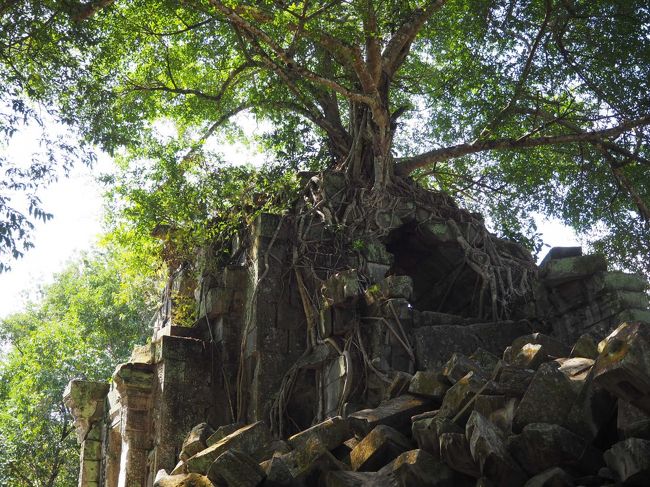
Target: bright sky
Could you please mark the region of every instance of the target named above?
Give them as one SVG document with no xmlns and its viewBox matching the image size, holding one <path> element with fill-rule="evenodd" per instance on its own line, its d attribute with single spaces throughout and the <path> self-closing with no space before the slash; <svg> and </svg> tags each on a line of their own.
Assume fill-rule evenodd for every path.
<svg viewBox="0 0 650 487">
<path fill-rule="evenodd" d="M 11 271 L 0 274 L 0 318 L 22 309 L 28 296 L 33 295 L 38 286 L 51 281 L 54 274 L 62 269 L 66 263 L 81 251 L 91 248 L 102 229 L 102 187 L 93 179 L 98 175 L 111 169 L 111 160 L 105 155 L 92 170 L 82 165 L 74 168 L 69 178 L 65 178 L 47 188 L 41 195 L 43 207 L 54 215 L 53 219 L 46 223 L 37 223 L 33 236 L 34 248 L 27 252 L 24 258 L 13 262 Z M 579 241 L 573 232 L 558 222 L 543 221 L 540 217 L 538 226 L 546 244 L 553 246 L 579 245 Z M 225 150 L 228 161 L 259 159 L 260 155 L 252 150 L 240 145 Z M 23 142 L 20 150 L 27 150 L 30 144 Z"/>
</svg>

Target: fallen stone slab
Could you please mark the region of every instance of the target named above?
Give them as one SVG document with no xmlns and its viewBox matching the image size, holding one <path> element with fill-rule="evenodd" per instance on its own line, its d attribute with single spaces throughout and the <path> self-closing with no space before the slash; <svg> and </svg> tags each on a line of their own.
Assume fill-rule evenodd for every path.
<svg viewBox="0 0 650 487">
<path fill-rule="evenodd" d="M 445 417 L 456 420 L 459 424 L 463 424 L 470 415 L 472 408 L 472 404 L 476 397 L 481 394 L 490 395 L 498 395 L 501 391 L 497 384 L 478 375 L 470 371 L 468 374 L 456 382 L 446 393 L 438 414 Z"/>
<path fill-rule="evenodd" d="M 535 344 L 527 343 L 521 347 L 517 353 L 513 356 L 511 361 L 512 365 L 523 368 L 535 370 L 543 363 L 550 360 L 549 356 L 544 348 L 542 344 Z"/>
<path fill-rule="evenodd" d="M 580 381 L 576 376 L 572 375 L 572 369 L 562 369 L 562 364 L 557 361 L 543 363 L 536 372 L 528 388 L 522 398 L 515 412 L 513 420 L 513 430 L 517 432 L 522 430 L 525 425 L 532 423 L 553 423 L 562 424 L 578 396 L 584 380 Z"/>
<path fill-rule="evenodd" d="M 387 400 L 393 399 L 408 392 L 409 387 L 413 376 L 407 372 L 399 371 L 395 371 L 393 378 L 390 384 L 386 390 L 384 395 L 384 399 Z"/>
<path fill-rule="evenodd" d="M 486 376 L 491 376 L 494 369 L 498 364 L 500 360 L 497 356 L 481 347 L 479 347 L 468 357 L 478 364 L 485 373 Z"/>
<path fill-rule="evenodd" d="M 430 409 L 432 403 L 429 399 L 408 394 L 406 394 L 381 403 L 377 408 L 371 409 L 366 409 L 350 414 L 347 419 L 353 431 L 360 436 L 366 436 L 372 429 L 381 424 L 393 427 L 398 430 L 409 429 L 412 416 L 421 413 Z"/>
<path fill-rule="evenodd" d="M 420 449 L 429 453 L 436 459 L 440 459 L 440 436 L 445 432 L 463 433 L 463 429 L 444 416 L 436 415 L 436 416 L 414 420 L 412 424 L 412 436 Z"/>
<path fill-rule="evenodd" d="M 439 438 L 440 459 L 452 469 L 457 472 L 476 478 L 481 477 L 480 468 L 478 464 L 472 456 L 469 443 L 464 433 L 442 433 Z"/>
<path fill-rule="evenodd" d="M 597 273 L 604 272 L 607 270 L 607 263 L 605 257 L 599 254 L 571 257 L 560 259 L 554 259 L 547 262 L 539 275 L 548 286 L 556 286 L 568 282 L 583 279 Z"/>
<path fill-rule="evenodd" d="M 521 468 L 512 457 L 503 441 L 500 430 L 475 410 L 468 420 L 466 426 L 466 436 L 468 440 L 471 454 L 479 467 L 481 474 L 499 485 L 522 485 L 528 478 Z"/>
<path fill-rule="evenodd" d="M 218 427 L 215 431 L 206 441 L 207 446 L 210 446 L 216 443 L 225 437 L 245 426 L 244 423 L 237 422 L 231 424 L 225 425 Z"/>
<path fill-rule="evenodd" d="M 629 402 L 650 415 L 650 326 L 641 322 L 622 324 L 604 340 L 604 344 L 594 367 L 595 380 L 597 384 L 603 387 L 618 397 Z"/>
<path fill-rule="evenodd" d="M 258 463 L 249 456 L 235 449 L 230 449 L 221 454 L 212 464 L 207 471 L 207 476 L 214 484 L 230 487 L 255 487 L 261 483 L 266 475 Z"/>
<path fill-rule="evenodd" d="M 338 416 L 328 419 L 305 430 L 290 437 L 288 443 L 295 449 L 301 449 L 307 447 L 307 443 L 315 441 L 319 441 L 328 450 L 332 450 L 345 442 L 352 434 L 348 421 Z"/>
<path fill-rule="evenodd" d="M 437 402 L 441 402 L 450 385 L 449 381 L 442 374 L 432 371 L 417 371 L 411 380 L 408 389 L 409 393 L 421 396 L 427 397 Z"/>
<path fill-rule="evenodd" d="M 279 457 L 284 461 L 287 466 L 291 476 L 297 484 L 306 486 L 317 485 L 323 475 L 329 471 L 345 471 L 350 470 L 349 466 L 335 458 L 319 441 L 309 442 L 307 447 L 300 450 L 295 450 Z"/>
<path fill-rule="evenodd" d="M 527 390 L 535 374 L 535 371 L 514 366 L 501 360 L 495 370 L 495 381 L 506 397 L 512 397 L 521 398 Z"/>
<path fill-rule="evenodd" d="M 354 304 L 361 292 L 358 273 L 354 268 L 349 270 L 340 272 L 335 274 L 324 283 L 321 291 L 325 302 L 330 306 L 349 306 Z"/>
<path fill-rule="evenodd" d="M 454 472 L 448 466 L 443 463 L 438 461 L 428 453 L 419 449 L 405 452 L 401 454 L 391 462 L 379 470 L 379 474 L 385 474 L 395 479 L 397 484 L 401 486 L 436 487 L 452 487 L 456 485 Z"/>
<path fill-rule="evenodd" d="M 557 466 L 571 469 L 586 473 L 597 472 L 602 465 L 602 453 L 586 440 L 557 424 L 535 423 L 526 426 L 520 434 L 509 438 L 508 442 L 509 450 L 522 467 L 532 476 L 550 468 Z"/>
<path fill-rule="evenodd" d="M 260 467 L 265 473 L 265 487 L 293 487 L 298 485 L 298 482 L 294 478 L 284 458 L 281 455 L 272 457 L 270 459 L 260 463 Z"/>
<path fill-rule="evenodd" d="M 325 487 L 398 487 L 398 484 L 392 479 L 386 475 L 375 472 L 360 472 L 338 471 L 330 471 L 325 473 L 323 482 Z"/>
<path fill-rule="evenodd" d="M 534 333 L 517 337 L 511 344 L 511 353 L 513 358 L 517 356 L 523 347 L 527 345 L 541 345 L 546 353 L 553 358 L 557 358 L 568 357 L 570 353 L 570 349 L 565 344 L 558 340 L 542 333 Z"/>
<path fill-rule="evenodd" d="M 190 432 L 183 442 L 182 448 L 180 456 L 181 460 L 185 461 L 208 446 L 207 441 L 210 436 L 214 434 L 214 429 L 206 423 L 200 423 L 192 428 Z"/>
<path fill-rule="evenodd" d="M 257 453 L 262 451 L 271 440 L 271 433 L 264 421 L 260 421 L 239 429 L 190 458 L 186 462 L 187 468 L 190 473 L 206 473 L 213 462 L 222 454 L 226 451 L 231 449 L 235 449 L 254 457 Z"/>
<path fill-rule="evenodd" d="M 608 450 L 604 454 L 605 461 L 609 467 L 617 473 L 620 481 L 627 485 L 647 486 L 650 478 L 650 441 L 636 438 L 630 438 L 615 444 Z"/>
<path fill-rule="evenodd" d="M 552 467 L 536 475 L 528 480 L 524 485 L 524 487 L 572 487 L 575 485 L 572 477 L 564 470 L 558 467 Z"/>
<path fill-rule="evenodd" d="M 156 487 L 214 487 L 214 484 L 205 476 L 194 473 L 177 475 L 167 475 L 164 470 L 160 470 L 157 474 L 153 486 Z"/>
<path fill-rule="evenodd" d="M 439 370 L 451 357 L 454 352 L 462 353 L 468 355 L 472 353 L 479 347 L 480 343 L 476 335 L 465 326 L 455 325 L 443 325 L 439 326 L 422 326 L 413 330 L 413 342 L 415 346 L 416 368 L 419 370 Z"/>
<path fill-rule="evenodd" d="M 378 425 L 366 436 L 360 441 L 350 453 L 350 460 L 352 469 L 356 471 L 376 471 L 403 452 L 409 450 L 411 447 L 409 440 L 397 430 L 385 425 Z"/>
<path fill-rule="evenodd" d="M 570 357 L 580 357 L 587 358 L 595 360 L 598 355 L 598 349 L 597 344 L 593 337 L 587 334 L 582 334 L 575 343 L 570 353 Z"/>
<path fill-rule="evenodd" d="M 459 353 L 454 353 L 447 363 L 442 367 L 442 375 L 446 378 L 449 383 L 454 384 L 470 372 L 474 372 L 478 376 L 488 378 L 490 371 L 488 370 L 484 370 L 478 363 Z"/>
<path fill-rule="evenodd" d="M 643 439 L 650 440 L 650 416 L 641 410 L 620 398 L 617 402 L 618 406 L 617 417 L 617 428 L 620 440 L 634 437 Z"/>
</svg>

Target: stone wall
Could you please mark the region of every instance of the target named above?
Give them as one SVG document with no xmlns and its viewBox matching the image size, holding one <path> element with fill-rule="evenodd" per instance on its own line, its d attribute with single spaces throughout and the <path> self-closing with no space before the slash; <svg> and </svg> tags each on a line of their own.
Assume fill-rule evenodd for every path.
<svg viewBox="0 0 650 487">
<path fill-rule="evenodd" d="M 214 427 L 265 420 L 275 436 L 286 437 L 333 416 L 347 416 L 363 408 L 374 407 L 403 390 L 415 372 L 439 370 L 456 353 L 477 357 L 503 354 L 517 337 L 537 332 L 548 333 L 568 345 L 586 335 L 598 341 L 624 320 L 649 321 L 647 283 L 638 276 L 608 270 L 602 256 L 583 256 L 579 248 L 553 248 L 538 269 L 525 249 L 487 234 L 479 218 L 460 211 L 448 216 L 408 198 L 394 198 L 389 211 L 378 211 L 350 246 L 337 248 L 337 236 L 332 226 L 315 220 L 297 230 L 294 220 L 276 215 L 261 214 L 243 240 L 249 244 L 233 254 L 242 256 L 224 267 L 214 266 L 207 250 L 198 277 L 179 274 L 175 279 L 198 283 L 195 295 L 199 317 L 191 329 L 173 325 L 173 300 L 167 299 L 150 344 L 136 348 L 129 363 L 118 366 L 111 385 L 73 381 L 66 391 L 66 402 L 73 410 L 82 448 L 80 486 L 152 486 L 158 470 L 181 471 L 188 454 L 182 444 L 189 430 L 204 422 Z M 496 275 L 486 276 L 480 262 L 489 254 L 501 263 L 491 268 Z M 336 199 L 339 177 L 323 183 L 325 193 Z M 296 260 L 296 242 L 302 242 L 303 261 Z M 168 290 L 184 287 L 171 281 Z M 496 284 L 491 288 L 485 283 L 489 277 Z M 467 242 L 482 242 L 472 248 Z"/>
</svg>

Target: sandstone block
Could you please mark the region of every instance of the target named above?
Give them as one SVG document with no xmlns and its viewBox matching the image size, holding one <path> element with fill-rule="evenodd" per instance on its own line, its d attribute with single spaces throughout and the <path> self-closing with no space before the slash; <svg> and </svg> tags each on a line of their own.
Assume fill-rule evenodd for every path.
<svg viewBox="0 0 650 487">
<path fill-rule="evenodd" d="M 260 484 L 266 475 L 258 463 L 249 456 L 235 449 L 224 451 L 212 464 L 207 471 L 207 476 L 214 484 L 230 487 L 255 487 Z"/>
<path fill-rule="evenodd" d="M 481 368 L 480 365 L 462 354 L 458 353 L 454 353 L 449 360 L 443 367 L 442 374 L 451 384 L 454 384 L 468 373 L 472 372 L 478 376 L 485 377 L 489 376 L 490 370 L 486 371 Z"/>
<path fill-rule="evenodd" d="M 607 263 L 604 256 L 598 254 L 572 257 L 548 261 L 545 266 L 540 275 L 546 284 L 550 286 L 556 286 L 568 282 L 583 279 L 599 272 L 605 272 L 607 269 Z"/>
<path fill-rule="evenodd" d="M 450 385 L 447 379 L 442 374 L 431 371 L 417 371 L 411 380 L 408 389 L 409 393 L 427 397 L 433 400 L 440 402 L 443 398 Z"/>
<path fill-rule="evenodd" d="M 526 481 L 526 476 L 522 469 L 510 455 L 502 439 L 500 430 L 475 410 L 468 420 L 466 427 L 466 436 L 468 440 L 471 454 L 478 465 L 482 475 L 492 480 L 498 485 L 521 485 Z"/>
<path fill-rule="evenodd" d="M 570 349 L 565 344 L 554 338 L 541 333 L 531 333 L 533 334 L 524 335 L 516 338 L 511 345 L 512 349 L 511 353 L 513 358 L 517 356 L 523 347 L 528 344 L 537 345 L 541 345 L 549 356 L 555 358 L 568 357 L 570 353 Z"/>
<path fill-rule="evenodd" d="M 352 469 L 359 471 L 375 471 L 382 467 L 403 452 L 411 448 L 410 442 L 398 431 L 386 425 L 378 425 L 366 436 L 356 446 L 350 453 L 350 458 Z"/>
<path fill-rule="evenodd" d="M 617 473 L 620 480 L 626 485 L 630 485 L 647 486 L 650 478 L 650 441 L 636 438 L 631 438 L 614 444 L 611 449 L 607 450 L 604 455 L 605 460 L 608 466 Z"/>
<path fill-rule="evenodd" d="M 587 358 L 595 360 L 598 355 L 598 350 L 597 345 L 593 337 L 587 334 L 583 334 L 585 335 L 580 336 L 574 345 L 570 353 L 570 357 L 580 357 Z"/>
<path fill-rule="evenodd" d="M 446 465 L 438 461 L 428 453 L 422 450 L 417 449 L 404 452 L 387 465 L 380 469 L 379 473 L 388 475 L 397 481 L 397 485 L 402 486 L 435 487 L 452 487 L 456 485 L 454 481 L 454 472 Z"/>
<path fill-rule="evenodd" d="M 439 439 L 440 459 L 452 469 L 457 472 L 476 478 L 480 478 L 480 467 L 471 454 L 469 443 L 464 433 L 453 433 L 450 432 L 441 434 Z"/>
<path fill-rule="evenodd" d="M 180 458 L 185 461 L 208 446 L 206 442 L 210 436 L 214 433 L 214 429 L 206 423 L 201 423 L 193 427 L 183 443 Z"/>
<path fill-rule="evenodd" d="M 192 473 L 206 473 L 211 464 L 222 454 L 226 451 L 232 449 L 236 449 L 248 455 L 254 456 L 263 449 L 271 440 L 271 434 L 267 426 L 263 421 L 262 421 L 243 427 L 229 435 L 188 459 L 187 464 L 188 471 Z"/>
<path fill-rule="evenodd" d="M 326 303 L 330 306 L 344 306 L 354 304 L 360 293 L 360 287 L 358 274 L 356 270 L 353 269 L 337 273 L 330 278 L 324 283 L 321 291 Z"/>
<path fill-rule="evenodd" d="M 439 411 L 439 415 L 452 419 L 458 418 L 459 423 L 463 423 L 471 413 L 470 401 L 473 401 L 477 395 L 481 394 L 492 395 L 497 395 L 501 392 L 497 384 L 482 377 L 478 376 L 471 371 L 465 376 L 456 382 L 446 393 Z"/>
<path fill-rule="evenodd" d="M 206 477 L 195 473 L 176 475 L 166 475 L 165 470 L 160 470 L 156 476 L 154 487 L 213 487 L 214 484 Z"/>
<path fill-rule="evenodd" d="M 491 376 L 492 372 L 498 364 L 500 359 L 492 353 L 480 347 L 479 347 L 468 357 L 478 364 L 484 372 L 486 376 Z"/>
<path fill-rule="evenodd" d="M 520 434 L 510 438 L 509 447 L 513 455 L 529 474 L 534 475 L 556 466 L 572 469 L 586 473 L 596 472 L 602 464 L 602 454 L 586 440 L 559 425 L 543 423 L 534 423 L 526 426 Z"/>
<path fill-rule="evenodd" d="M 365 435 L 378 425 L 386 425 L 401 430 L 409 427 L 411 416 L 424 412 L 430 408 L 431 401 L 425 398 L 415 396 L 408 394 L 383 402 L 376 409 L 366 409 L 353 413 L 348 416 L 349 423 L 354 432 L 361 436 Z"/>
<path fill-rule="evenodd" d="M 462 433 L 463 431 L 461 427 L 454 423 L 449 419 L 443 416 L 436 415 L 436 416 L 414 420 L 412 424 L 412 436 L 420 449 L 433 455 L 436 459 L 440 458 L 440 436 L 444 433 L 450 432 L 457 433 Z"/>
<path fill-rule="evenodd" d="M 290 437 L 288 441 L 291 446 L 295 449 L 299 449 L 306 448 L 308 442 L 319 441 L 328 450 L 332 450 L 345 442 L 352 434 L 348 421 L 338 416 L 328 419 L 305 430 Z"/>
<path fill-rule="evenodd" d="M 572 477 L 564 470 L 558 467 L 552 467 L 529 479 L 524 485 L 524 487 L 573 487 L 574 483 Z"/>
<path fill-rule="evenodd" d="M 386 475 L 375 472 L 360 472 L 338 471 L 330 471 L 325 474 L 324 479 L 324 487 L 387 487 L 392 485 L 391 480 Z"/>
<path fill-rule="evenodd" d="M 618 406 L 617 419 L 617 428 L 620 439 L 625 439 L 633 437 L 650 440 L 650 415 L 637 408 L 626 401 L 619 399 L 617 402 Z"/>
<path fill-rule="evenodd" d="M 650 326 L 642 323 L 623 323 L 605 339 L 604 347 L 599 355 L 595 365 L 595 382 L 600 385 L 618 397 L 629 402 L 650 415 Z"/>
<path fill-rule="evenodd" d="M 245 425 L 242 423 L 239 422 L 230 424 L 226 425 L 223 425 L 217 428 L 214 432 L 206 441 L 206 445 L 210 446 L 216 443 L 225 437 L 238 430 Z"/>
</svg>

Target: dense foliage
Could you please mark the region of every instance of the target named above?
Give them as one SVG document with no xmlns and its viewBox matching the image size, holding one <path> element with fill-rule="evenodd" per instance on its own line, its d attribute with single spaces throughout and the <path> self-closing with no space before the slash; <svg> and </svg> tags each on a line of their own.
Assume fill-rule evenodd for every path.
<svg viewBox="0 0 650 487">
<path fill-rule="evenodd" d="M 154 277 L 145 274 L 131 275 L 124 267 L 130 256 L 114 249 L 86 255 L 70 264 L 51 284 L 43 288 L 40 299 L 30 304 L 25 311 L 0 320 L 0 342 L 3 346 L 0 359 L 0 485 L 32 487 L 76 486 L 79 465 L 78 449 L 71 418 L 62 401 L 62 391 L 71 378 L 107 381 L 117 364 L 128 359 L 134 343 L 142 343 L 150 334 L 147 324 L 153 312 L 152 305 L 156 297 Z"/>
</svg>

